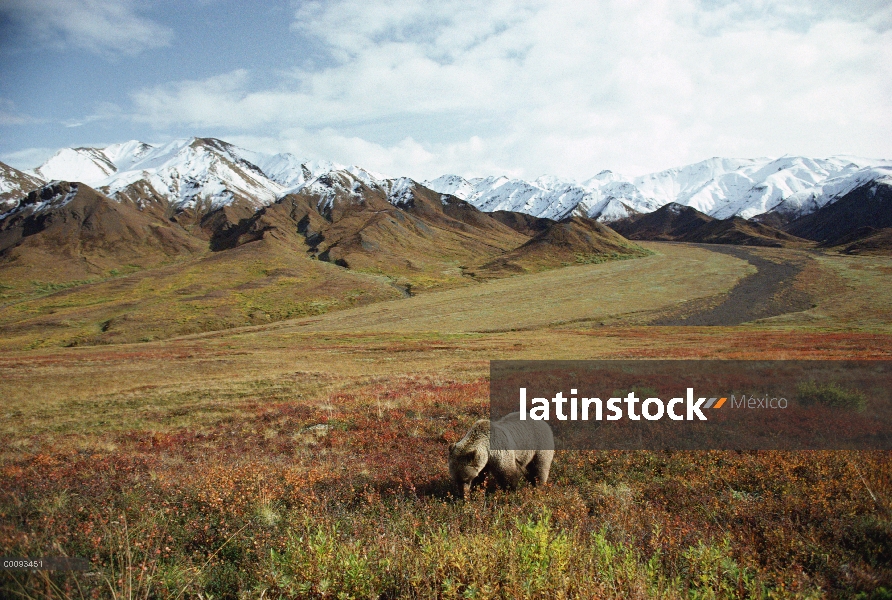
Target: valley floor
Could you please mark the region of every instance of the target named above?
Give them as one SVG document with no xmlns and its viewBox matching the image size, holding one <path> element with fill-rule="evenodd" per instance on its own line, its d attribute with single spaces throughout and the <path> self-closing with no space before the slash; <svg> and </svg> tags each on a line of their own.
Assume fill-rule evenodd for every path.
<svg viewBox="0 0 892 600">
<path fill-rule="evenodd" d="M 91 596 L 216 597 L 848 597 L 877 598 L 892 586 L 892 457 L 887 452 L 562 452 L 555 459 L 552 482 L 543 488 L 475 495 L 468 503 L 452 499 L 446 471 L 446 447 L 487 411 L 489 361 L 495 359 L 691 358 L 892 359 L 892 258 L 838 256 L 798 250 L 754 249 L 726 251 L 676 244 L 646 244 L 656 254 L 642 259 L 570 267 L 278 323 L 138 344 L 0 351 L 0 546 L 8 556 L 88 556 L 94 569 L 86 574 L 1 573 L 3 594 Z M 772 302 L 787 309 L 741 324 L 759 295 L 742 295 L 754 283 L 775 285 Z M 735 325 L 704 326 L 730 303 L 737 306 Z"/>
</svg>

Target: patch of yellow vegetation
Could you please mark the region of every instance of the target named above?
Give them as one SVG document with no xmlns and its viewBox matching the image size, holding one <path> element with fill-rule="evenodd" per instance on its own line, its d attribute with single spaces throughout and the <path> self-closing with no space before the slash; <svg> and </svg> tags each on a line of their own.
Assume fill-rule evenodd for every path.
<svg viewBox="0 0 892 600">
<path fill-rule="evenodd" d="M 726 255 L 681 245 L 652 243 L 647 245 L 655 254 L 643 258 L 575 266 L 492 281 L 483 284 L 421 295 L 413 298 L 371 305 L 282 326 L 295 331 L 487 332 L 531 329 L 576 322 L 594 322 L 628 313 L 651 310 L 697 298 L 715 295 L 733 287 L 739 279 L 752 271 L 752 267 L 745 261 Z"/>
</svg>

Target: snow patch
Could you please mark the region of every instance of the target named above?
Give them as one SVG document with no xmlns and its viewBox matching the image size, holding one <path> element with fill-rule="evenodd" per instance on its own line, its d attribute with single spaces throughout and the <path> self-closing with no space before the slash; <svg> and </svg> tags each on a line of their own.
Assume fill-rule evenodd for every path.
<svg viewBox="0 0 892 600">
<path fill-rule="evenodd" d="M 34 171 L 38 176 L 47 181 L 77 181 L 92 185 L 116 172 L 116 167 L 99 149 L 91 148 L 67 148 L 60 150 Z"/>
<path fill-rule="evenodd" d="M 401 178 L 396 180 L 391 184 L 389 193 L 387 199 L 390 203 L 397 207 L 402 208 L 413 205 L 415 197 L 413 192 L 417 184 L 412 179 L 406 178 Z"/>
<path fill-rule="evenodd" d="M 69 191 L 62 193 L 53 193 L 57 187 L 64 183 L 60 181 L 52 181 L 35 192 L 35 202 L 27 202 L 28 198 L 17 201 L 13 207 L 8 211 L 0 215 L 0 222 L 10 216 L 26 213 L 31 215 L 44 213 L 53 210 L 57 210 L 63 207 L 72 201 L 76 196 L 78 192 L 78 183 L 70 183 Z"/>
</svg>

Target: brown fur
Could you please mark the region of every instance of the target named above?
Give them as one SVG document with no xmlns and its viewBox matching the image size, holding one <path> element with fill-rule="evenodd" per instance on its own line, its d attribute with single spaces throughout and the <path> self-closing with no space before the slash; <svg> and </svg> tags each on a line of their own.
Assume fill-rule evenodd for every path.
<svg viewBox="0 0 892 600">
<path fill-rule="evenodd" d="M 546 423 L 538 421 L 518 421 L 516 412 L 497 421 L 478 420 L 463 438 L 450 446 L 448 463 L 451 478 L 463 496 L 467 498 L 472 484 L 486 474 L 492 474 L 498 484 L 503 487 L 514 488 L 522 478 L 535 485 L 547 482 L 554 453 L 553 437 L 550 428 Z M 536 450 L 491 450 L 490 441 L 492 435 L 508 436 L 515 440 L 522 441 L 519 445 Z"/>
</svg>

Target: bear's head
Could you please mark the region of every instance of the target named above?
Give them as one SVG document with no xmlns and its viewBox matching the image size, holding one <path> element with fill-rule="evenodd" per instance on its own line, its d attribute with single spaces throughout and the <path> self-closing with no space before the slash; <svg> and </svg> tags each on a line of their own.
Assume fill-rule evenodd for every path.
<svg viewBox="0 0 892 600">
<path fill-rule="evenodd" d="M 449 446 L 449 467 L 450 475 L 458 491 L 465 497 L 469 495 L 471 484 L 486 466 L 488 459 L 488 448 L 480 444 L 473 444 L 459 445 L 454 443 Z"/>
</svg>

